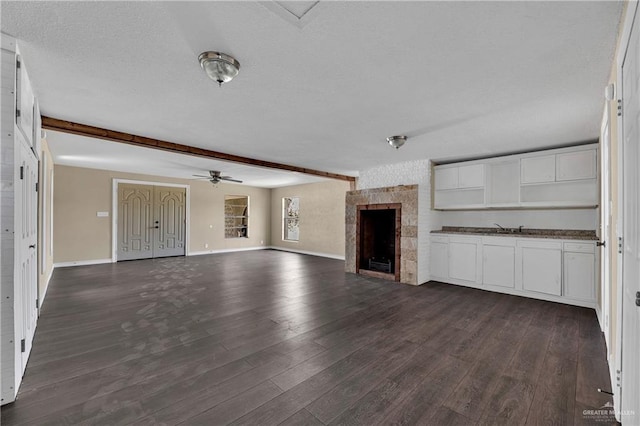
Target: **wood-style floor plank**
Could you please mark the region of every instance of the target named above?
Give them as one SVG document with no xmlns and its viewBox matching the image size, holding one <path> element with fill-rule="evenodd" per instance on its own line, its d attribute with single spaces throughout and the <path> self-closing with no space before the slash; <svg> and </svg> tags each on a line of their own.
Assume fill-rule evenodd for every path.
<svg viewBox="0 0 640 426">
<path fill-rule="evenodd" d="M 599 409 L 612 400 L 596 388 L 610 389 L 604 342 L 593 310 L 432 282 L 416 287 L 345 273 L 343 261 L 276 251 L 259 251 L 161 259 L 56 269 L 39 320 L 31 356 L 17 401 L 1 408 L 2 425 L 136 425 L 249 424 L 253 425 L 392 424 L 583 424 L 594 420 L 584 416 L 584 410 Z"/>
</svg>

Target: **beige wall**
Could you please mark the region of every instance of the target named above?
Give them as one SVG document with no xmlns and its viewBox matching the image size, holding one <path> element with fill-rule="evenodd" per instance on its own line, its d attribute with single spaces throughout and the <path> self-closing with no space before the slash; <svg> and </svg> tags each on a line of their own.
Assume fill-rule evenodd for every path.
<svg viewBox="0 0 640 426">
<path fill-rule="evenodd" d="M 190 229 L 187 253 L 258 247 L 269 243 L 270 237 L 269 227 L 270 219 L 270 190 L 239 185 L 221 184 L 214 188 L 209 182 L 179 179 L 55 165 L 54 221 L 54 263 L 78 262 L 110 259 L 112 251 L 111 243 L 112 203 L 112 183 L 114 178 L 156 182 L 186 184 L 190 186 Z M 224 196 L 228 195 L 248 195 L 250 199 L 249 238 L 224 239 Z M 109 217 L 97 217 L 97 211 L 109 211 Z"/>
<path fill-rule="evenodd" d="M 51 248 L 51 228 L 52 200 L 53 174 L 54 166 L 52 157 L 46 140 L 42 140 L 42 147 L 40 164 L 39 189 L 39 198 L 40 208 L 38 209 L 39 239 L 38 245 L 39 249 L 38 255 L 39 263 L 38 267 L 39 275 L 38 288 L 39 300 L 43 301 L 43 296 L 46 291 L 51 273 L 53 269 L 53 254 Z"/>
<path fill-rule="evenodd" d="M 271 205 L 271 246 L 277 247 L 289 250 L 295 250 L 326 254 L 343 257 L 345 252 L 345 197 L 351 186 L 349 182 L 335 180 L 317 183 L 278 188 L 272 190 Z M 300 197 L 300 238 L 298 242 L 282 241 L 283 222 L 282 217 L 282 197 Z"/>
</svg>

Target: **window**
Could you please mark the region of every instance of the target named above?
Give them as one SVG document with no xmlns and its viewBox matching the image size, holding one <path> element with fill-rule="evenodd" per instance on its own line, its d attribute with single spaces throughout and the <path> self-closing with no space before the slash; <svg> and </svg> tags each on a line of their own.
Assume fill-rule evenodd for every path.
<svg viewBox="0 0 640 426">
<path fill-rule="evenodd" d="M 299 197 L 293 197 L 287 198 L 286 196 L 283 200 L 283 240 L 290 241 L 299 241 Z"/>
<path fill-rule="evenodd" d="M 225 209 L 225 238 L 248 238 L 249 201 L 249 196 L 227 195 L 226 194 L 224 207 Z"/>
</svg>

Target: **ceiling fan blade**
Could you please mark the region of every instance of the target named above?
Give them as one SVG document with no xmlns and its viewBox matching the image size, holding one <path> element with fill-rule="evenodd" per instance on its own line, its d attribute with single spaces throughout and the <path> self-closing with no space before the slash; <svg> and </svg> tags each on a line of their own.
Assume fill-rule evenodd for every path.
<svg viewBox="0 0 640 426">
<path fill-rule="evenodd" d="M 211 178 L 210 176 L 198 175 L 192 175 L 192 176 L 201 178 L 205 178 L 209 179 Z"/>
<path fill-rule="evenodd" d="M 223 176 L 219 178 L 222 180 L 233 182 L 242 183 L 242 180 L 233 179 L 233 178 L 227 176 Z"/>
</svg>

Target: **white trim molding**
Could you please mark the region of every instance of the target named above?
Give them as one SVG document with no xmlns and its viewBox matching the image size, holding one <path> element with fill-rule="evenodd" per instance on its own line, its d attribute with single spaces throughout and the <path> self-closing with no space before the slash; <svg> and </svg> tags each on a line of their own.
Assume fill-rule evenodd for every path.
<svg viewBox="0 0 640 426">
<path fill-rule="evenodd" d="M 238 248 L 228 249 L 218 249 L 214 250 L 196 251 L 187 252 L 187 256 L 195 256 L 212 254 L 216 254 L 247 251 L 262 250 L 267 249 L 270 247 L 262 246 L 255 247 Z"/>
<path fill-rule="evenodd" d="M 54 268 L 58 268 L 67 267 L 79 266 L 94 265 L 101 264 L 114 263 L 110 257 L 105 259 L 101 259 L 83 260 L 77 261 L 61 262 L 53 264 Z"/>
<path fill-rule="evenodd" d="M 345 256 L 342 256 L 333 254 L 309 251 L 293 249 L 277 246 L 270 246 L 266 248 L 275 250 L 295 253 L 315 256 L 329 258 L 339 260 L 345 260 Z"/>
<path fill-rule="evenodd" d="M 45 285 L 44 289 L 42 293 L 39 297 L 39 311 L 38 315 L 40 314 L 40 310 L 41 310 L 45 299 L 53 273 L 55 269 L 55 265 L 52 265 L 51 269 L 46 279 L 45 280 Z"/>
</svg>

